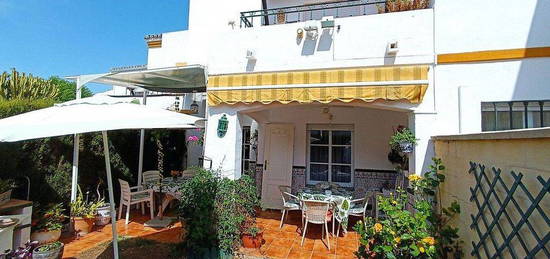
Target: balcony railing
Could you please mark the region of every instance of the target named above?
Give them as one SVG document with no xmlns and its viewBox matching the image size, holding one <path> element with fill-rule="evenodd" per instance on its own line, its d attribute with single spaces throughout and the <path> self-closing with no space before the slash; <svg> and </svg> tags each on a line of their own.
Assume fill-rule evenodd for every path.
<svg viewBox="0 0 550 259">
<path fill-rule="evenodd" d="M 252 11 L 241 12 L 241 16 L 240 27 L 253 27 L 254 22 L 254 18 L 260 18 L 262 25 L 279 24 L 289 23 L 312 20 L 326 16 L 331 16 L 340 17 L 341 15 L 354 16 L 367 14 L 367 7 L 379 4 L 385 4 L 387 0 L 344 0 L 344 1 L 316 4 L 293 6 L 258 10 Z"/>
</svg>

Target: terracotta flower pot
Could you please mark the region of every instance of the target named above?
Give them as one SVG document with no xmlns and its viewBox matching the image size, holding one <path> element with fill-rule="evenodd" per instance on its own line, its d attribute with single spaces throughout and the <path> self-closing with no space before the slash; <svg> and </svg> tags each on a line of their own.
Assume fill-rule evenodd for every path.
<svg viewBox="0 0 550 259">
<path fill-rule="evenodd" d="M 78 236 L 83 236 L 87 234 L 92 231 L 94 220 L 94 218 L 93 218 L 74 217 L 73 220 L 74 230 Z"/>
<path fill-rule="evenodd" d="M 261 233 L 257 233 L 256 236 L 254 236 L 247 234 L 243 234 L 241 238 L 242 240 L 243 246 L 246 248 L 258 248 L 262 245 L 264 240 L 263 237 L 263 232 L 259 232 Z"/>
<path fill-rule="evenodd" d="M 40 245 L 50 243 L 54 243 L 52 242 L 58 241 L 61 235 L 61 230 L 55 230 L 51 231 L 41 231 L 33 232 L 31 235 L 31 240 L 34 241 L 38 241 Z"/>
</svg>

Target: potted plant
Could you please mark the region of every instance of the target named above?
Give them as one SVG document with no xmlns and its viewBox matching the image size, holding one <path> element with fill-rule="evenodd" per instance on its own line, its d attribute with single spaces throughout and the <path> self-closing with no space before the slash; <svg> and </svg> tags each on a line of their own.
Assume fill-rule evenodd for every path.
<svg viewBox="0 0 550 259">
<path fill-rule="evenodd" d="M 256 225 L 253 219 L 250 219 L 244 224 L 245 226 L 241 236 L 242 243 L 245 248 L 258 248 L 262 245 L 264 240 L 263 237 L 263 231 L 259 228 Z"/>
<path fill-rule="evenodd" d="M 404 153 L 411 153 L 413 150 L 417 142 L 417 140 L 414 134 L 411 130 L 405 127 L 401 126 L 400 126 L 391 138 L 389 143 L 392 149 L 397 149 Z"/>
<path fill-rule="evenodd" d="M 8 250 L 2 253 L 0 253 L 0 258 L 5 259 L 17 258 L 20 259 L 32 259 L 33 257 L 33 250 L 38 244 L 38 242 L 32 241 L 34 242 L 29 241 L 22 247 L 18 247 L 17 249 L 13 250 Z"/>
<path fill-rule="evenodd" d="M 100 187 L 102 183 L 103 183 L 101 179 L 100 181 L 96 189 L 96 190 L 98 197 L 98 201 L 102 202 L 99 204 L 96 212 L 95 225 L 100 226 L 104 226 L 110 223 L 111 219 L 110 203 L 105 203 L 103 202 L 104 198 L 102 198 L 100 190 Z"/>
<path fill-rule="evenodd" d="M 0 205 L 7 203 L 10 199 L 11 197 L 11 193 L 14 186 L 14 184 L 13 180 L 9 179 L 5 180 L 0 179 Z"/>
<path fill-rule="evenodd" d="M 61 259 L 63 254 L 64 244 L 58 241 L 55 242 L 43 245 L 36 247 L 33 251 L 32 258 L 35 259 Z"/>
<path fill-rule="evenodd" d="M 63 223 L 65 219 L 63 204 L 59 203 L 61 204 L 56 204 L 45 210 L 37 210 L 37 219 L 33 223 L 33 227 L 32 225 L 33 232 L 31 235 L 31 240 L 39 242 L 41 244 L 51 243 L 59 240 L 63 226 Z"/>
<path fill-rule="evenodd" d="M 78 194 L 75 200 L 70 204 L 72 221 L 75 233 L 79 236 L 83 236 L 91 232 L 93 227 L 98 208 L 104 206 L 103 199 L 95 202 L 85 202 L 82 193 L 79 186 L 78 190 Z"/>
</svg>

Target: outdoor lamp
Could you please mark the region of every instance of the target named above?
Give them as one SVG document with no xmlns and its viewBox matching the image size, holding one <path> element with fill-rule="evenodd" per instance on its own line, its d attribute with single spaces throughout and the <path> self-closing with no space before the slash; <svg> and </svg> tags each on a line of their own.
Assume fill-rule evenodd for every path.
<svg viewBox="0 0 550 259">
<path fill-rule="evenodd" d="M 228 125 L 228 120 L 225 114 L 219 119 L 218 124 L 217 130 L 218 136 L 220 138 L 224 137 L 227 131 Z"/>
</svg>

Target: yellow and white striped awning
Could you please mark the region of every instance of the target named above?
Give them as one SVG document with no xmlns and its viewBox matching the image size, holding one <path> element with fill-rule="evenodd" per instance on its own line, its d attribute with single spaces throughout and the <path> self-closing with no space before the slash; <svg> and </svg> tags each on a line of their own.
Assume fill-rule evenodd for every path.
<svg viewBox="0 0 550 259">
<path fill-rule="evenodd" d="M 316 102 L 323 103 L 329 103 L 333 101 L 350 102 L 356 100 L 362 100 L 368 102 L 380 99 L 385 100 L 404 100 L 414 103 L 420 103 L 426 91 L 428 84 L 428 66 L 420 66 L 367 67 L 359 68 L 339 69 L 304 71 L 218 75 L 210 76 L 207 88 L 209 106 L 215 106 L 221 104 L 230 104 L 243 103 L 248 104 L 257 102 L 264 104 L 275 102 L 286 104 L 291 102 L 308 103 Z"/>
</svg>

